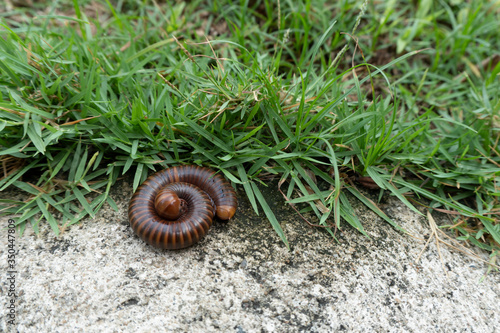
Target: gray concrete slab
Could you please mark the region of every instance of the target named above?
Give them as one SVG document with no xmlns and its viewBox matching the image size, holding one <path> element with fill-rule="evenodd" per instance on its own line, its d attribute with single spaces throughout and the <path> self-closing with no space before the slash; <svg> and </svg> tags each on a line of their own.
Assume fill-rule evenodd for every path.
<svg viewBox="0 0 500 333">
<path fill-rule="evenodd" d="M 359 207 L 359 215 L 370 238 L 365 237 L 345 224 L 339 234 L 339 244 L 326 233 L 310 228 L 283 202 L 275 188 L 266 194 L 278 215 L 292 248 L 288 251 L 263 217 L 254 215 L 246 201 L 242 200 L 236 218 L 228 223 L 216 222 L 204 240 L 190 248 L 178 251 L 161 251 L 148 246 L 133 234 L 127 220 L 127 204 L 132 193 L 130 185 L 124 182 L 114 187 L 113 196 L 119 207 L 118 213 L 105 206 L 95 219 L 88 219 L 66 230 L 57 238 L 46 225 L 38 236 L 29 229 L 23 237 L 16 239 L 16 288 L 17 296 L 15 325 L 9 325 L 5 319 L 9 285 L 7 278 L 7 217 L 1 218 L 0 240 L 1 254 L 0 268 L 2 272 L 0 300 L 2 317 L 0 331 L 39 332 L 321 332 L 335 331 L 366 332 L 493 332 L 499 331 L 500 315 L 500 273 L 493 272 L 480 281 L 486 271 L 486 266 L 456 251 L 441 246 L 444 269 L 433 241 L 424 252 L 419 262 L 415 262 L 425 242 L 398 232 L 374 214 Z M 423 238 L 431 233 L 426 219 L 410 211 L 395 200 L 388 198 L 383 210 L 416 237 Z M 474 250 L 485 260 L 488 254 Z"/>
</svg>

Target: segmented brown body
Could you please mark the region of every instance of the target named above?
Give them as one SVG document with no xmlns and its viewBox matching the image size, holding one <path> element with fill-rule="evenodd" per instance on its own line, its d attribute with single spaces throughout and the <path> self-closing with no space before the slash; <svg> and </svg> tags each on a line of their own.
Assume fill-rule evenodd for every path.
<svg viewBox="0 0 500 333">
<path fill-rule="evenodd" d="M 209 169 L 196 166 L 180 166 L 163 170 L 148 177 L 144 183 L 138 187 L 129 204 L 129 220 L 132 228 L 138 236 L 152 246 L 167 249 L 178 249 L 187 247 L 197 242 L 206 234 L 212 223 L 214 215 L 223 220 L 227 220 L 233 217 L 237 207 L 237 201 L 235 192 L 231 185 L 220 175 Z M 166 189 L 175 192 L 179 198 L 185 201 L 187 211 L 175 220 L 169 220 L 159 215 L 155 209 L 155 199 L 162 189 Z"/>
</svg>

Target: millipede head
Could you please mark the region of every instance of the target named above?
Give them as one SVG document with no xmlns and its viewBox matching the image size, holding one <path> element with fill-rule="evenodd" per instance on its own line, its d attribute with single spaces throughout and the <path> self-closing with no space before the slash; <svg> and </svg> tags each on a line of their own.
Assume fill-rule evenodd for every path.
<svg viewBox="0 0 500 333">
<path fill-rule="evenodd" d="M 177 194 L 173 191 L 169 189 L 162 189 L 156 196 L 154 206 L 157 214 L 162 217 L 168 220 L 172 221 L 176 220 L 183 214 L 187 211 L 187 205 L 184 199 L 179 198 Z"/>
</svg>

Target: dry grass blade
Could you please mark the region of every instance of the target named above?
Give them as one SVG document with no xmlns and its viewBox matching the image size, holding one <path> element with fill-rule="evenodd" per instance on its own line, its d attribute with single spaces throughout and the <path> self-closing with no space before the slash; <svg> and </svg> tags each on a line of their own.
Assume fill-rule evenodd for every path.
<svg viewBox="0 0 500 333">
<path fill-rule="evenodd" d="M 22 167 L 24 164 L 25 160 L 20 158 L 15 157 L 10 155 L 3 155 L 5 156 L 0 156 L 0 160 L 2 164 L 2 175 L 0 176 L 0 180 L 6 178 L 11 174 Z"/>
<path fill-rule="evenodd" d="M 435 239 L 437 248 L 442 265 L 443 269 L 446 273 L 447 277 L 449 277 L 448 272 L 445 268 L 444 264 L 440 250 L 440 243 L 467 255 L 471 257 L 475 260 L 482 262 L 490 266 L 495 268 L 500 269 L 500 267 L 493 262 L 482 259 L 472 252 L 464 247 L 460 243 L 455 246 L 445 241 L 438 236 L 438 232 L 442 233 L 446 237 L 452 241 L 457 242 L 447 235 L 440 229 L 437 226 L 434 219 L 428 210 L 427 216 L 431 230 L 432 235 L 429 238 L 415 261 L 415 263 L 418 263 L 423 253 L 428 246 L 433 237 Z"/>
</svg>

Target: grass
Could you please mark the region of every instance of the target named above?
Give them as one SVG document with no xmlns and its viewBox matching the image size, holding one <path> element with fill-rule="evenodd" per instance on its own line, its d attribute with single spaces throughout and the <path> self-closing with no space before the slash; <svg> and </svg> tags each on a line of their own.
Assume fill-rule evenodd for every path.
<svg viewBox="0 0 500 333">
<path fill-rule="evenodd" d="M 279 189 L 300 214 L 311 212 L 319 218 L 314 224 L 326 229 L 333 236 L 342 219 L 363 234 L 364 229 L 348 199 L 352 195 L 396 228 L 400 229 L 366 193 L 392 194 L 420 215 L 419 207 L 448 214 L 451 223 L 440 227 L 454 231 L 457 237 L 490 252 L 494 261 L 500 250 L 500 213 L 498 183 L 500 172 L 500 83 L 500 13 L 498 1 L 446 2 L 420 1 L 354 2 L 302 1 L 231 1 L 203 0 L 187 2 L 159 1 L 71 1 L 14 8 L 0 14 L 0 157 L 4 166 L 0 191 L 13 186 L 28 194 L 26 201 L 2 200 L 2 214 L 19 214 L 16 221 L 22 233 L 28 224 L 37 231 L 41 222 L 46 220 L 56 234 L 85 217 L 94 216 L 104 204 L 117 207 L 108 191 L 120 176 L 132 173 L 134 190 L 151 172 L 172 165 L 191 163 L 215 168 L 244 190 L 255 212 L 264 213 L 287 247 L 285 234 L 258 187 L 271 177 L 279 178 Z M 26 176 L 36 173 L 34 181 Z"/>
</svg>

